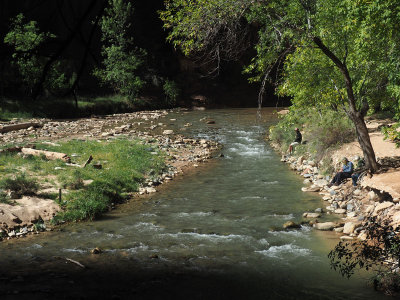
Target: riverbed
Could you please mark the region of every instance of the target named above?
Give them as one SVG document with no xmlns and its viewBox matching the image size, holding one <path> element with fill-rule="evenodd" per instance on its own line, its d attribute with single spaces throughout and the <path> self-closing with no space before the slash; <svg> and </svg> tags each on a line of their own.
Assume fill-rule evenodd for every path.
<svg viewBox="0 0 400 300">
<path fill-rule="evenodd" d="M 324 206 L 319 195 L 301 192 L 302 179 L 290 171 L 265 140 L 265 133 L 276 120 L 272 109 L 263 109 L 259 115 L 256 109 L 221 109 L 201 111 L 178 111 L 170 113 L 159 121 L 175 131 L 190 137 L 216 140 L 223 145 L 222 154 L 217 153 L 215 158 L 169 183 L 154 194 L 130 201 L 96 221 L 61 226 L 57 231 L 15 241 L 0 243 L 0 297 L 7 299 L 42 299 L 47 298 L 76 299 L 178 299 L 373 299 L 385 298 L 367 285 L 368 274 L 357 274 L 349 281 L 330 269 L 327 254 L 338 241 L 336 234 L 316 232 L 306 225 L 297 230 L 284 231 L 281 226 L 288 220 L 299 222 L 303 213 Z M 91 250 L 97 247 L 102 250 L 102 254 L 92 254 Z M 67 258 L 81 263 L 85 268 L 67 260 Z"/>
</svg>

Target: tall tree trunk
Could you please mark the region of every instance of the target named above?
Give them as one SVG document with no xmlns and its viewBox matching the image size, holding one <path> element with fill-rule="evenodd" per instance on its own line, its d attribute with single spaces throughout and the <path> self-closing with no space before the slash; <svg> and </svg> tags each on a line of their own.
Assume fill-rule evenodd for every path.
<svg viewBox="0 0 400 300">
<path fill-rule="evenodd" d="M 363 152 L 364 157 L 366 162 L 366 167 L 370 169 L 370 170 L 374 172 L 378 170 L 379 166 L 376 160 L 375 153 L 372 146 L 369 135 L 367 127 L 365 123 L 363 115 L 359 112 L 352 113 L 349 110 L 348 115 L 355 125 L 357 138 Z"/>
<path fill-rule="evenodd" d="M 369 135 L 368 130 L 365 123 L 364 117 L 368 109 L 368 105 L 365 101 L 363 108 L 359 111 L 356 106 L 356 102 L 353 90 L 353 87 L 350 75 L 347 68 L 346 64 L 340 61 L 340 60 L 322 41 L 319 37 L 313 37 L 313 41 L 318 47 L 339 69 L 344 77 L 346 88 L 348 100 L 349 107 L 346 112 L 348 116 L 355 125 L 357 138 L 363 153 L 367 168 L 369 168 L 372 172 L 376 172 L 379 168 L 379 165 L 376 160 L 375 153 L 372 146 Z"/>
</svg>

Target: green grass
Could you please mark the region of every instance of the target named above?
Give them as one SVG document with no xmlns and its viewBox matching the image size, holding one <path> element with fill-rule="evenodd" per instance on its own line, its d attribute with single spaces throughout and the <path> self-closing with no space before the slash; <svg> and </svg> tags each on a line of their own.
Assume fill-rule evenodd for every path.
<svg viewBox="0 0 400 300">
<path fill-rule="evenodd" d="M 2 188 L 6 190 L 11 190 L 15 192 L 19 195 L 32 195 L 36 193 L 39 188 L 39 186 L 36 181 L 35 179 L 29 178 L 26 177 L 25 173 L 21 173 L 23 174 L 17 174 L 15 178 L 7 177 L 0 180 L 0 188 Z"/>
<path fill-rule="evenodd" d="M 0 178 L 7 182 L 13 178 L 10 174 L 17 174 L 17 178 L 24 176 L 41 184 L 59 183 L 55 188 L 69 189 L 69 193 L 64 193 L 61 205 L 65 209 L 56 217 L 55 222 L 66 221 L 75 221 L 96 218 L 109 209 L 112 203 L 116 203 L 126 199 L 128 194 L 137 190 L 140 184 L 148 174 L 160 174 L 165 167 L 163 154 L 154 155 L 149 151 L 149 147 L 138 141 L 120 140 L 108 141 L 85 141 L 73 140 L 68 142 L 60 143 L 60 147 L 43 144 L 37 144 L 37 149 L 40 149 L 65 153 L 69 155 L 75 154 L 72 159 L 74 163 L 83 165 L 91 154 L 93 158 L 93 162 L 84 168 L 69 166 L 61 160 L 51 161 L 41 157 L 30 157 L 24 158 L 16 154 L 0 154 Z M 102 169 L 96 169 L 92 166 L 95 162 L 102 164 Z M 84 185 L 84 180 L 94 180 L 90 185 Z"/>
</svg>

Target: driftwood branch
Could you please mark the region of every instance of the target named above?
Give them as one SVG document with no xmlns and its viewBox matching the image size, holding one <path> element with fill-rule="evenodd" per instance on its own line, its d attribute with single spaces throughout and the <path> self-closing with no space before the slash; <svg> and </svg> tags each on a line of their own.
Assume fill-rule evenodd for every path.
<svg viewBox="0 0 400 300">
<path fill-rule="evenodd" d="M 22 123 L 18 124 L 8 125 L 1 127 L 0 128 L 0 133 L 5 133 L 13 131 L 15 131 L 23 129 L 27 129 L 31 127 L 36 127 L 34 128 L 43 127 L 43 125 L 38 123 L 35 123 L 29 122 L 27 123 Z"/>
<path fill-rule="evenodd" d="M 68 155 L 64 153 L 54 152 L 42 150 L 37 150 L 30 148 L 22 148 L 21 151 L 24 154 L 36 156 L 39 156 L 44 155 L 47 159 L 52 160 L 60 159 L 66 162 L 70 162 L 72 160 L 71 159 Z"/>
</svg>

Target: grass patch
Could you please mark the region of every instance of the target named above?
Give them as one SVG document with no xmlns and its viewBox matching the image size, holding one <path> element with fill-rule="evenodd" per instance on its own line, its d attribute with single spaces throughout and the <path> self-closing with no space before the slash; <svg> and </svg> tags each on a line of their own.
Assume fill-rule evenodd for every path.
<svg viewBox="0 0 400 300">
<path fill-rule="evenodd" d="M 0 180 L 0 188 L 13 191 L 18 195 L 32 195 L 36 193 L 39 187 L 39 186 L 35 179 L 29 178 L 26 177 L 25 173 L 21 173 L 23 174 L 19 174 L 14 178 L 10 177 Z"/>
<path fill-rule="evenodd" d="M 154 172 L 159 175 L 165 167 L 163 154 L 154 155 L 149 151 L 149 147 L 138 141 L 123 140 L 105 141 L 89 141 L 73 140 L 65 143 L 59 143 L 60 147 L 43 144 L 37 144 L 37 149 L 61 152 L 69 155 L 74 154 L 74 163 L 83 165 L 91 154 L 93 158 L 93 162 L 84 168 L 69 166 L 60 160 L 52 161 L 37 157 L 22 158 L 21 156 L 12 153 L 0 155 L 0 177 L 6 176 L 11 171 L 18 174 L 23 173 L 27 175 L 16 175 L 20 176 L 29 176 L 36 179 L 39 183 L 47 186 L 53 182 L 57 182 L 58 186 L 53 187 L 58 188 L 69 189 L 69 193 L 64 193 L 61 205 L 65 209 L 56 217 L 55 222 L 68 221 L 77 221 L 87 219 L 94 219 L 109 209 L 111 205 L 127 198 L 127 194 L 137 191 L 140 184 L 148 174 Z M 102 165 L 101 170 L 93 167 L 94 162 Z M 92 180 L 90 184 L 84 185 L 86 180 Z M 50 180 L 49 176 L 56 178 Z"/>
</svg>

